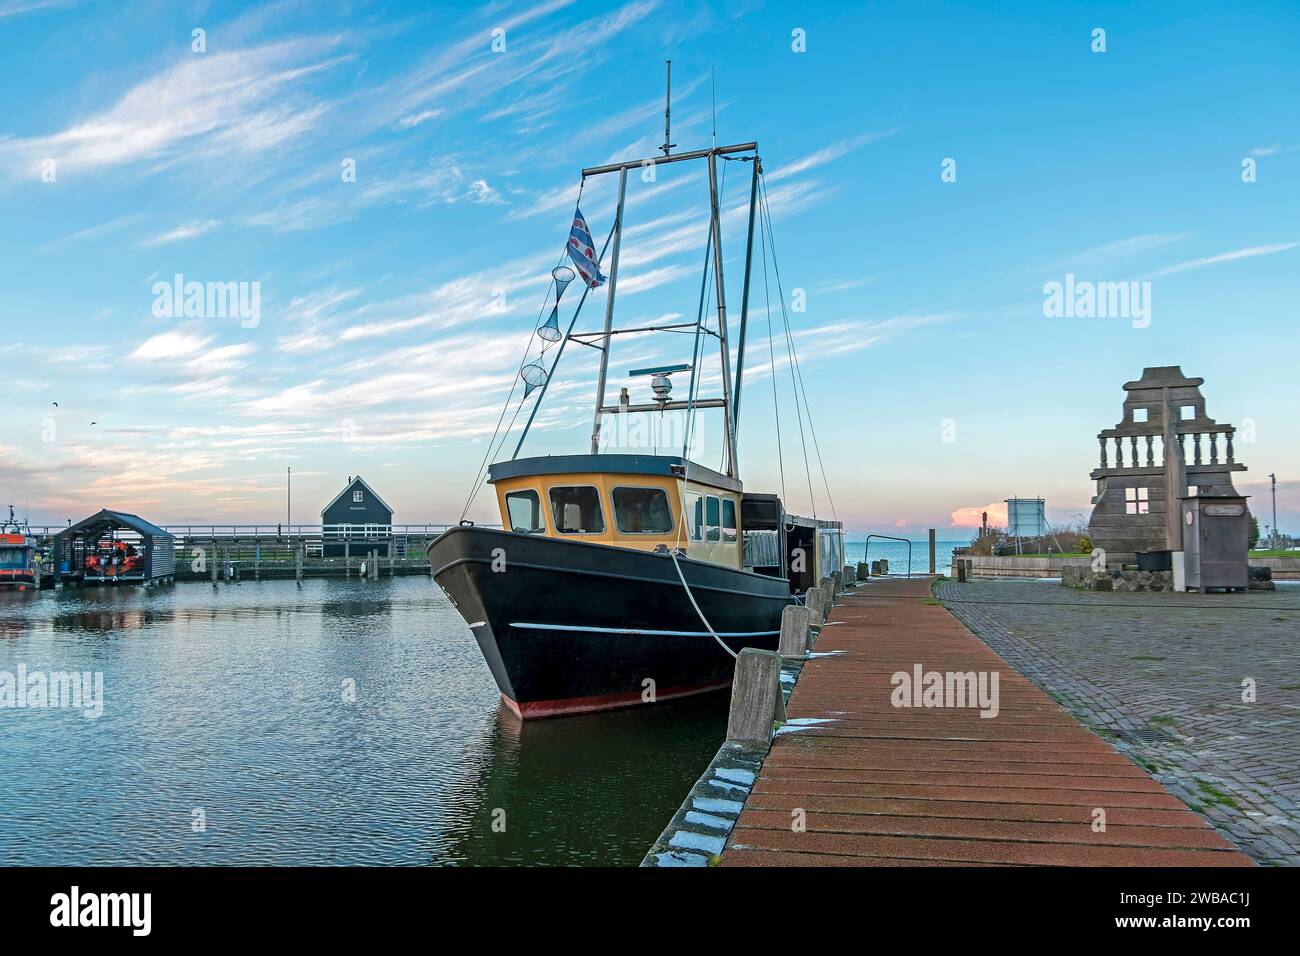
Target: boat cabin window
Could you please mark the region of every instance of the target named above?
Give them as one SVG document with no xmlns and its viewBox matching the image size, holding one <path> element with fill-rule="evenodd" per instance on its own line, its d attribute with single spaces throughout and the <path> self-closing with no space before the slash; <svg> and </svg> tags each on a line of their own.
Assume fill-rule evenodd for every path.
<svg viewBox="0 0 1300 956">
<path fill-rule="evenodd" d="M 737 540 L 736 504 L 734 499 L 727 498 L 722 500 L 722 541 L 734 544 Z"/>
<path fill-rule="evenodd" d="M 717 542 L 721 540 L 720 527 L 720 502 L 718 498 L 710 495 L 706 499 L 706 515 L 705 520 L 706 540 L 710 542 Z"/>
<path fill-rule="evenodd" d="M 703 508 L 703 499 L 699 494 L 687 492 L 687 517 L 689 540 L 702 541 Z"/>
<path fill-rule="evenodd" d="M 601 534 L 605 529 L 598 490 L 593 486 L 564 486 L 550 488 L 551 505 L 556 529 L 562 534 Z"/>
<path fill-rule="evenodd" d="M 612 492 L 613 505 L 618 529 L 620 533 L 666 534 L 672 532 L 673 522 L 666 492 L 659 488 L 615 488 Z"/>
<path fill-rule="evenodd" d="M 506 497 L 506 506 L 511 531 L 525 533 L 544 533 L 545 529 L 539 495 L 535 490 L 522 490 L 508 493 Z"/>
</svg>

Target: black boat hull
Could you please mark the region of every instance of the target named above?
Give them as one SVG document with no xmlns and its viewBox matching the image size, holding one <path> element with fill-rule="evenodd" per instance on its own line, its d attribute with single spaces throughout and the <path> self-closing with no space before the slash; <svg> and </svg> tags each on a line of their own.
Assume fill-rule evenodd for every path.
<svg viewBox="0 0 1300 956">
<path fill-rule="evenodd" d="M 734 661 L 710 635 L 694 609 L 669 555 L 474 527 L 457 527 L 441 535 L 427 548 L 435 579 L 469 624 L 508 707 L 523 719 L 593 711 L 665 700 L 730 685 Z M 703 614 L 716 633 L 736 652 L 745 646 L 776 650 L 782 610 L 792 601 L 787 581 L 682 558 L 679 565 Z"/>
</svg>

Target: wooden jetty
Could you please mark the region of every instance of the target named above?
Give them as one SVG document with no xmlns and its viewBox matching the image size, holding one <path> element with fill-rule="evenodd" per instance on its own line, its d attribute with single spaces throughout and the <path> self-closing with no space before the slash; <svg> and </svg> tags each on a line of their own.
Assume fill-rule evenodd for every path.
<svg viewBox="0 0 1300 956">
<path fill-rule="evenodd" d="M 728 742 L 646 860 L 645 865 L 801 866 L 1026 865 L 1068 866 L 1250 866 L 1253 862 L 1143 770 L 1082 724 L 972 634 L 930 595 L 930 577 L 873 579 L 840 595 L 808 658 L 787 673 L 794 683 L 782 716 L 773 703 L 760 718 L 781 722 L 767 754 Z M 997 716 L 984 719 L 976 707 L 899 707 L 892 702 L 896 673 L 911 674 L 918 663 L 925 671 L 999 673 Z M 732 792 L 716 800 L 708 786 L 729 786 Z"/>
<path fill-rule="evenodd" d="M 431 573 L 425 550 L 430 542 L 449 528 L 450 524 L 294 524 L 165 525 L 160 529 L 171 536 L 174 553 L 174 577 L 176 581 L 281 579 L 360 576 L 371 577 Z M 59 534 L 67 529 L 54 525 L 32 529 L 43 550 L 51 551 Z"/>
</svg>

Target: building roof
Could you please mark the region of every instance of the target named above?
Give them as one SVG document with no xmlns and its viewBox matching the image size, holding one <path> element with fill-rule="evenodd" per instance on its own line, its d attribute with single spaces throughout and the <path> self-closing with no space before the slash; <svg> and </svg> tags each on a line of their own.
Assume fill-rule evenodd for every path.
<svg viewBox="0 0 1300 956">
<path fill-rule="evenodd" d="M 681 478 L 683 467 L 691 483 L 740 492 L 743 488 L 738 480 L 678 456 L 603 453 L 596 454 L 543 456 L 500 462 L 491 465 L 487 481 L 491 483 L 510 478 L 540 475 L 596 473 L 656 475 Z"/>
<path fill-rule="evenodd" d="M 339 494 L 322 509 L 322 516 L 345 496 L 350 491 L 359 484 L 387 511 L 391 514 L 394 510 L 362 479 L 361 475 L 357 475 L 347 484 Z"/>
<path fill-rule="evenodd" d="M 72 525 L 60 532 L 59 537 L 82 533 L 98 526 L 116 526 L 130 529 L 144 536 L 153 537 L 172 538 L 171 534 L 164 529 L 133 514 L 105 509 Z"/>
</svg>

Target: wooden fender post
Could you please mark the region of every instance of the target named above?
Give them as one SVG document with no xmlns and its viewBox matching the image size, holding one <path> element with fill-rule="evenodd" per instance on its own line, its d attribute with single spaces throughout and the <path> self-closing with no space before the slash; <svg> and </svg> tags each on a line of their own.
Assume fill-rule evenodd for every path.
<svg viewBox="0 0 1300 956">
<path fill-rule="evenodd" d="M 810 613 L 810 626 L 819 627 L 825 622 L 828 611 L 826 591 L 819 587 L 809 588 L 805 595 L 805 605 Z"/>
<path fill-rule="evenodd" d="M 780 686 L 781 658 L 777 653 L 753 648 L 744 648 L 736 658 L 727 730 L 727 742 L 766 749 L 770 744 L 774 721 L 778 719 L 779 705 L 782 701 Z"/>
<path fill-rule="evenodd" d="M 803 658 L 807 651 L 810 643 L 810 623 L 811 615 L 808 607 L 791 604 L 783 609 L 779 643 L 779 655 L 784 658 Z"/>
</svg>

